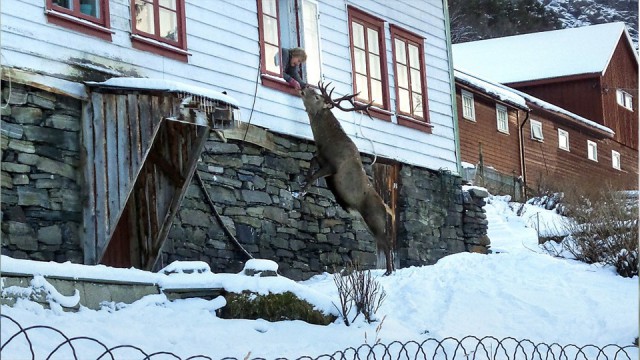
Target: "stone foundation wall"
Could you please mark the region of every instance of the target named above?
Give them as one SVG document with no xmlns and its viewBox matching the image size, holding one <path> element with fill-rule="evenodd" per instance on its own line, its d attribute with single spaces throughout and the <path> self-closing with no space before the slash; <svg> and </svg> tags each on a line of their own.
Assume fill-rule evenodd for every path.
<svg viewBox="0 0 640 360">
<path fill-rule="evenodd" d="M 82 222 L 79 179 L 82 173 L 80 161 L 80 127 L 81 101 L 23 85 L 2 81 L 2 102 L 0 132 L 2 156 L 1 176 L 2 242 L 2 254 L 17 258 L 50 261 L 70 261 L 82 263 L 83 257 L 80 241 L 80 233 Z"/>
<path fill-rule="evenodd" d="M 222 142 L 213 133 L 207 144 L 198 169 L 223 223 L 249 253 L 256 257 L 276 261 L 282 274 L 293 279 L 306 279 L 313 275 L 343 267 L 349 260 L 357 260 L 364 268 L 376 268 L 377 252 L 375 242 L 361 219 L 342 210 L 321 178 L 302 199 L 298 194 L 315 147 L 311 142 L 275 134 L 276 150 L 272 151 L 241 141 Z M 397 220 L 398 235 L 396 264 L 402 267 L 431 264 L 446 255 L 470 250 L 479 251 L 480 238 L 487 233 L 481 197 L 462 191 L 461 179 L 446 172 L 436 172 L 403 164 L 400 172 L 399 213 Z M 225 232 L 206 202 L 199 184 L 193 180 L 163 249 L 161 267 L 175 260 L 201 260 L 210 264 L 213 272 L 239 272 L 246 257 Z M 371 165 L 365 165 L 367 172 L 371 175 Z M 364 157 L 365 164 L 371 164 L 371 159 Z M 466 222 L 473 222 L 473 226 L 464 226 Z"/>
<path fill-rule="evenodd" d="M 378 256 L 375 242 L 361 219 L 342 210 L 321 178 L 302 198 L 298 194 L 315 148 L 312 142 L 272 133 L 275 149 L 270 150 L 242 141 L 223 142 L 212 132 L 197 168 L 227 231 L 216 218 L 195 178 L 191 183 L 163 248 L 158 268 L 177 260 L 199 260 L 207 262 L 214 272 L 239 272 L 247 258 L 232 241 L 227 230 L 255 257 L 276 261 L 282 274 L 293 279 L 305 279 L 322 272 L 342 268 L 348 261 L 357 260 L 364 268 L 376 268 Z M 83 166 L 81 156 L 81 102 L 24 85 L 3 83 L 1 132 L 2 164 L 2 254 L 17 258 L 50 261 L 82 263 L 82 194 L 92 189 L 82 189 Z M 446 255 L 466 251 L 486 252 L 488 244 L 486 233 L 487 225 L 482 190 L 462 192 L 460 177 L 403 164 L 399 176 L 396 258 L 396 265 L 402 267 L 431 264 Z M 371 174 L 371 157 L 364 157 L 366 171 Z"/>
</svg>

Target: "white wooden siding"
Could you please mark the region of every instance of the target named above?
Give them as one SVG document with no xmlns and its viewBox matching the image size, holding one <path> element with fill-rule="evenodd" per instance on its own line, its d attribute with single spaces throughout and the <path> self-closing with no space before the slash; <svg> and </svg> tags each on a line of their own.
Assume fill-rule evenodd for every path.
<svg viewBox="0 0 640 360">
<path fill-rule="evenodd" d="M 1 10 L 2 65 L 78 80 L 79 69 L 103 68 L 116 76 L 135 76 L 168 79 L 226 92 L 240 102 L 243 120 L 248 121 L 255 95 L 256 99 L 250 123 L 281 133 L 311 139 L 311 131 L 300 99 L 256 83 L 260 64 L 256 0 L 186 0 L 188 63 L 183 63 L 132 48 L 130 37 L 131 26 L 129 0 L 109 0 L 112 43 L 48 23 L 44 12 L 45 0 L 14 0 L 3 2 Z M 347 5 L 352 5 L 385 21 L 385 40 L 391 111 L 395 111 L 394 72 L 389 24 L 398 25 L 425 38 L 425 59 L 432 135 L 394 124 L 379 120 L 372 120 L 355 113 L 334 112 L 361 151 L 432 169 L 448 169 L 456 173 L 455 135 L 444 16 L 442 0 L 342 0 L 318 0 L 319 19 L 324 81 L 331 81 L 338 95 L 352 92 L 352 83 Z"/>
</svg>

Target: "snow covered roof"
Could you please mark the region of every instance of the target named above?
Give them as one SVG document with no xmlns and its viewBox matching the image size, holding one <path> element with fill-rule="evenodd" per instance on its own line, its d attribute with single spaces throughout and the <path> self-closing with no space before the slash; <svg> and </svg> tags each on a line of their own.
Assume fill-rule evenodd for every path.
<svg viewBox="0 0 640 360">
<path fill-rule="evenodd" d="M 612 136 L 614 135 L 614 131 L 609 128 L 545 101 L 530 95 L 495 82 L 482 78 L 467 71 L 456 68 L 454 71 L 456 81 L 466 84 L 501 100 L 505 102 L 520 108 L 526 111 L 530 110 L 529 104 L 533 104 L 547 111 L 566 116 L 580 124 L 594 129 Z"/>
<path fill-rule="evenodd" d="M 156 90 L 171 92 L 183 92 L 201 96 L 226 103 L 234 106 L 239 107 L 238 101 L 232 97 L 220 92 L 206 88 L 191 85 L 171 80 L 148 78 L 115 77 L 103 82 L 84 82 L 89 86 L 95 86 L 116 88 Z"/>
<path fill-rule="evenodd" d="M 601 73 L 606 69 L 622 33 L 631 44 L 630 38 L 623 22 L 611 23 L 527 34 L 456 44 L 452 46 L 454 67 L 472 71 L 484 78 L 488 78 L 501 83 L 510 83 L 582 74 Z"/>
</svg>

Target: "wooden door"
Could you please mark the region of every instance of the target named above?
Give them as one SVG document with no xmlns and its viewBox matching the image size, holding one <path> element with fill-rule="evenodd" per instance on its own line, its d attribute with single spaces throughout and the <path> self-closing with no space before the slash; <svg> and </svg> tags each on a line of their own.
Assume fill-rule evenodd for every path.
<svg viewBox="0 0 640 360">
<path fill-rule="evenodd" d="M 397 199 L 399 172 L 399 165 L 395 162 L 382 160 L 378 159 L 372 168 L 373 172 L 373 181 L 375 189 L 387 205 L 392 211 L 393 214 L 397 214 Z M 396 254 L 397 244 L 396 239 L 397 235 L 396 216 L 387 215 L 386 232 L 389 236 L 391 243 L 391 248 L 393 253 L 394 265 L 397 269 L 398 263 Z M 384 256 L 379 248 L 378 253 L 378 268 L 384 268 L 385 262 Z"/>
</svg>

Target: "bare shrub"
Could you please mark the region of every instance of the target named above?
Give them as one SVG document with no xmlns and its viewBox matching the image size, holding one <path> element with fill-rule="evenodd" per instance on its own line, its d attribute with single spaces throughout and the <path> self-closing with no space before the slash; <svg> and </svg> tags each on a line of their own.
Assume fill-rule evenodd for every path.
<svg viewBox="0 0 640 360">
<path fill-rule="evenodd" d="M 562 206 L 558 209 L 571 220 L 566 222 L 566 231 L 570 234 L 562 243 L 564 249 L 577 259 L 589 263 L 600 263 L 614 266 L 621 276 L 628 277 L 638 275 L 638 205 L 637 192 L 628 192 L 622 191 L 613 183 L 594 183 L 584 183 L 581 187 L 569 186 L 563 192 Z"/>
<path fill-rule="evenodd" d="M 375 314 L 386 297 L 386 293 L 379 283 L 368 270 L 361 270 L 357 263 L 348 262 L 342 271 L 334 271 L 334 282 L 338 290 L 340 306 L 335 305 L 344 321 L 347 326 L 354 322 L 361 313 L 364 316 L 365 320 L 370 323 L 376 320 Z"/>
</svg>

